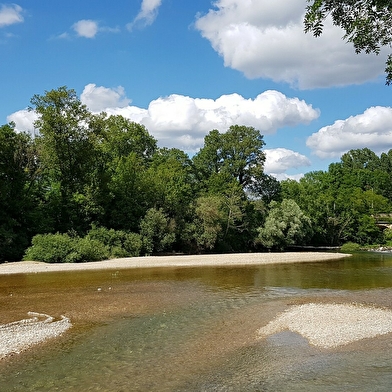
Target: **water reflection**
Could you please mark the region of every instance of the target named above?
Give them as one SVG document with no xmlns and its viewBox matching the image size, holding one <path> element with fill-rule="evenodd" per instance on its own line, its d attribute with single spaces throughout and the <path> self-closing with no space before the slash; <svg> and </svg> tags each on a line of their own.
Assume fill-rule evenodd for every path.
<svg viewBox="0 0 392 392">
<path fill-rule="evenodd" d="M 66 391 L 298 391 L 372 390 L 372 386 L 377 385 L 379 391 L 388 391 L 392 382 L 392 361 L 387 353 L 392 346 L 389 335 L 357 343 L 332 351 L 318 349 L 309 345 L 306 340 L 295 334 L 288 332 L 277 334 L 263 341 L 255 341 L 256 331 L 293 303 L 310 301 L 343 302 L 363 302 L 392 307 L 392 258 L 384 255 L 363 254 L 347 259 L 330 262 L 235 268 L 185 268 L 51 273 L 3 276 L 0 281 L 1 324 L 25 317 L 27 311 L 38 311 L 56 316 L 62 314 L 71 318 L 75 327 L 62 338 L 30 352 L 0 363 L 0 390 L 11 391 L 59 390 Z"/>
</svg>

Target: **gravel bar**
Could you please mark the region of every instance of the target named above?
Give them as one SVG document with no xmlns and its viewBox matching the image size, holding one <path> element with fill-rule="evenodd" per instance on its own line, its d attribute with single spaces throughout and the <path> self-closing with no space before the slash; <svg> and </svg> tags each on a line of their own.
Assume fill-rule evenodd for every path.
<svg viewBox="0 0 392 392">
<path fill-rule="evenodd" d="M 323 252 L 284 252 L 280 253 L 247 253 L 225 254 L 192 255 L 170 256 L 153 256 L 122 258 L 95 262 L 79 263 L 65 263 L 51 264 L 39 262 L 29 261 L 6 263 L 0 264 L 0 275 L 11 274 L 69 271 L 116 269 L 148 268 L 167 267 L 185 267 L 226 266 L 260 265 L 271 264 L 314 262 L 341 259 L 350 256 L 346 254 Z"/>
</svg>

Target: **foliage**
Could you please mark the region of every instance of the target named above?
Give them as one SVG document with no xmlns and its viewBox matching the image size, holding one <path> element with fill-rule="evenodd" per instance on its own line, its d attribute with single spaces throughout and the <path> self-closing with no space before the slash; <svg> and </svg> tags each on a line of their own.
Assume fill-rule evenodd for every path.
<svg viewBox="0 0 392 392">
<path fill-rule="evenodd" d="M 265 154 L 262 150 L 264 144 L 263 137 L 260 132 L 252 127 L 234 125 L 229 128 L 226 133 L 220 133 L 216 130 L 211 131 L 204 139 L 204 147 L 194 156 L 193 160 L 200 179 L 208 180 L 213 175 L 220 175 L 228 179 L 235 179 L 244 189 L 252 183 L 254 178 L 258 178 L 263 172 L 263 167 L 265 159 Z"/>
<path fill-rule="evenodd" d="M 108 229 L 104 227 L 99 227 L 93 226 L 91 230 L 87 234 L 86 238 L 90 240 L 97 241 L 106 246 L 109 250 L 111 257 L 124 257 L 139 256 L 142 248 L 142 242 L 141 237 L 138 233 L 133 233 L 120 230 Z"/>
<path fill-rule="evenodd" d="M 142 237 L 143 247 L 146 254 L 150 254 L 154 252 L 160 252 L 170 250 L 171 247 L 175 240 L 174 226 L 174 222 L 168 218 L 168 216 L 160 209 L 152 208 L 147 211 L 145 217 L 141 220 L 140 227 L 140 233 Z"/>
<path fill-rule="evenodd" d="M 223 201 L 221 196 L 202 196 L 196 200 L 195 218 L 193 222 L 193 231 L 192 235 L 197 247 L 198 252 L 214 249 L 222 232 L 222 227 L 224 218 L 222 210 L 221 211 Z"/>
<path fill-rule="evenodd" d="M 309 218 L 304 214 L 296 203 L 290 199 L 283 199 L 280 205 L 274 201 L 270 203 L 270 210 L 266 219 L 264 226 L 259 229 L 259 234 L 257 240 L 264 246 L 269 249 L 277 249 L 282 250 L 286 248 L 290 245 L 294 245 L 303 244 L 311 232 L 311 223 Z"/>
<path fill-rule="evenodd" d="M 109 257 L 108 248 L 97 240 L 92 240 L 87 238 L 73 237 L 67 234 L 40 234 L 33 237 L 32 242 L 32 246 L 28 248 L 24 257 L 24 260 L 28 260 L 41 261 L 51 263 L 67 263 L 93 261 L 103 260 Z"/>
<path fill-rule="evenodd" d="M 205 138 L 204 146 L 190 159 L 186 153 L 178 149 L 158 148 L 157 143 L 145 127 L 118 116 L 109 116 L 105 113 L 93 114 L 81 103 L 73 90 L 62 87 L 33 97 L 32 108 L 38 115 L 35 138 L 15 132 L 13 124 L 0 126 L 0 261 L 19 260 L 26 251 L 26 257 L 53 262 L 74 262 L 111 257 L 122 257 L 168 251 L 191 252 L 210 252 L 282 249 L 293 244 L 338 246 L 349 241 L 362 245 L 391 241 L 389 231 L 381 232 L 380 224 L 388 223 L 392 210 L 392 150 L 377 156 L 370 148 L 350 150 L 325 171 L 310 172 L 298 181 L 288 180 L 281 182 L 263 172 L 265 158 L 263 136 L 255 128 L 239 125 L 231 126 L 225 134 L 213 129 Z M 33 245 L 26 250 L 33 238 Z"/>
<path fill-rule="evenodd" d="M 15 132 L 13 123 L 0 127 L 0 262 L 7 261 L 20 260 L 30 240 L 30 233 L 39 223 L 39 218 L 35 215 L 38 207 L 35 200 L 34 187 L 34 167 L 32 151 L 32 143 L 30 137 L 25 134 Z"/>
<path fill-rule="evenodd" d="M 311 4 L 307 6 L 304 23 L 305 27 L 305 32 L 312 32 L 316 37 L 321 35 L 324 27 L 323 23 L 327 16 L 331 16 L 333 23 L 342 28 L 345 32 L 343 39 L 353 44 L 356 53 L 362 52 L 379 54 L 382 46 L 391 46 L 392 42 L 392 3 L 387 0 L 362 0 L 358 1 L 350 0 L 307 0 Z M 387 85 L 392 84 L 392 54 L 390 54 L 387 59 L 385 68 Z"/>
<path fill-rule="evenodd" d="M 352 253 L 357 252 L 361 250 L 361 246 L 359 244 L 352 242 L 347 242 L 341 246 L 340 251 L 344 253 Z"/>
</svg>

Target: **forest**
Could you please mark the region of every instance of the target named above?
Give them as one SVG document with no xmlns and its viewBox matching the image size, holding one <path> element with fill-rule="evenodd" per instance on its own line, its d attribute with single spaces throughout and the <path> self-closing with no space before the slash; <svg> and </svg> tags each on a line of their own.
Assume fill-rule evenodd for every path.
<svg viewBox="0 0 392 392">
<path fill-rule="evenodd" d="M 13 122 L 0 127 L 0 262 L 25 259 L 52 262 L 77 262 L 119 257 L 167 253 L 182 253 L 280 251 L 295 246 L 338 246 L 350 242 L 362 245 L 379 244 L 392 245 L 392 230 L 386 226 L 392 219 L 392 150 L 379 156 L 368 148 L 348 151 L 325 171 L 310 172 L 298 181 L 291 180 L 279 181 L 263 172 L 265 158 L 263 134 L 251 127 L 236 124 L 223 133 L 213 129 L 205 137 L 203 147 L 191 158 L 179 149 L 158 148 L 157 142 L 144 126 L 117 115 L 93 114 L 81 103 L 74 90 L 61 87 L 32 97 L 29 109 L 36 111 L 35 135 L 16 132 Z"/>
</svg>

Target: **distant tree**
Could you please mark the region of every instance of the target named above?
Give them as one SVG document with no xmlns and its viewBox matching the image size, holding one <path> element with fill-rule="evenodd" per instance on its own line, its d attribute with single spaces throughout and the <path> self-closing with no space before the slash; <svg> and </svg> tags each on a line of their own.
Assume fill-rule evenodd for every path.
<svg viewBox="0 0 392 392">
<path fill-rule="evenodd" d="M 9 261 L 20 260 L 30 240 L 30 236 L 34 233 L 34 215 L 35 205 L 32 192 L 33 181 L 30 169 L 32 164 L 30 155 L 31 141 L 29 137 L 25 134 L 15 132 L 14 128 L 14 124 L 0 125 L 0 262 L 7 260 Z"/>
<path fill-rule="evenodd" d="M 160 252 L 170 250 L 172 245 L 175 241 L 175 232 L 174 221 L 168 218 L 161 209 L 151 208 L 147 212 L 141 221 L 140 226 L 140 233 L 142 237 L 143 247 L 147 255 L 155 252 Z"/>
<path fill-rule="evenodd" d="M 66 231 L 81 224 L 81 219 L 76 194 L 85 194 L 85 185 L 89 183 L 95 157 L 94 139 L 95 139 L 94 131 L 89 127 L 90 113 L 77 97 L 76 92 L 65 87 L 61 87 L 56 90 L 46 91 L 44 95 L 35 95 L 31 100 L 31 107 L 38 115 L 38 120 L 34 123 L 39 132 L 35 141 L 43 175 L 48 179 L 54 199 L 58 190 L 59 206 L 57 226 L 55 230 Z"/>
<path fill-rule="evenodd" d="M 323 23 L 327 16 L 331 16 L 334 25 L 341 27 L 345 32 L 343 39 L 353 44 L 356 53 L 362 52 L 379 54 L 382 46 L 391 46 L 392 42 L 392 2 L 389 0 L 306 0 L 311 4 L 306 7 L 306 13 L 304 22 L 305 28 L 305 32 L 312 32 L 316 37 L 321 35 L 324 27 Z M 392 84 L 392 54 L 390 54 L 386 61 L 386 85 Z"/>
<path fill-rule="evenodd" d="M 222 210 L 223 201 L 221 196 L 212 195 L 210 196 L 202 196 L 196 200 L 195 216 L 192 224 L 187 226 L 191 239 L 195 242 L 197 251 L 199 252 L 213 250 L 222 235 L 224 220 L 224 214 Z"/>
<path fill-rule="evenodd" d="M 275 248 L 276 249 L 282 250 L 291 245 L 299 245 L 304 244 L 305 240 L 310 238 L 311 230 L 311 220 L 302 211 L 294 200 L 284 199 L 280 204 L 274 201 L 270 205 L 270 210 L 266 219 L 264 226 L 259 229 L 258 241 L 267 248 L 271 249 Z"/>
<path fill-rule="evenodd" d="M 194 156 L 193 160 L 197 171 L 202 180 L 208 180 L 212 178 L 216 180 L 223 177 L 225 182 L 230 179 L 239 183 L 243 189 L 251 185 L 255 178 L 260 177 L 263 172 L 265 157 L 263 149 L 264 144 L 263 137 L 260 132 L 252 127 L 234 125 L 229 128 L 226 133 L 220 133 L 216 130 L 211 131 L 205 138 L 205 142 L 203 148 Z"/>
</svg>

